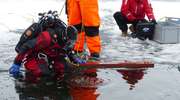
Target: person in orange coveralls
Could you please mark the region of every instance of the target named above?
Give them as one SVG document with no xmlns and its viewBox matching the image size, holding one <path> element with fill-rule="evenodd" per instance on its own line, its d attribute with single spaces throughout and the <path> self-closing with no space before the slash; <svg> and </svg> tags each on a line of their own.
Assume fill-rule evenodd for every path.
<svg viewBox="0 0 180 100">
<path fill-rule="evenodd" d="M 156 21 L 154 15 L 153 10 L 149 1 L 150 0 L 122 0 L 122 4 L 120 13 L 119 11 L 114 14 L 114 18 L 119 27 L 119 28 L 122 32 L 122 36 L 126 36 L 128 35 L 127 32 L 128 28 L 127 24 L 132 24 L 132 27 L 131 25 L 130 29 L 133 33 L 135 31 L 134 27 L 135 28 L 137 23 L 140 22 L 147 22 L 147 20 L 145 20 L 145 16 L 146 14 L 150 22 L 154 23 L 155 25 L 156 23 Z"/>
<path fill-rule="evenodd" d="M 83 52 L 84 48 L 84 44 L 86 40 L 87 46 L 88 48 L 90 53 L 90 57 L 88 58 L 95 60 L 99 59 L 100 55 L 101 47 L 101 42 L 99 33 L 100 19 L 98 12 L 98 0 L 90 0 L 92 1 L 86 0 L 67 0 L 66 3 L 67 12 L 68 18 L 68 24 L 76 27 L 78 31 L 78 37 L 76 43 L 74 47 L 74 50 L 77 52 Z"/>
</svg>

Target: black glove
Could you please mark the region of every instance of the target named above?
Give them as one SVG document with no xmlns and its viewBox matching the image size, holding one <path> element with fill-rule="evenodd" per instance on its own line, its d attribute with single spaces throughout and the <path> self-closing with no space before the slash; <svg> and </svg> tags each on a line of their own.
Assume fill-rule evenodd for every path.
<svg viewBox="0 0 180 100">
<path fill-rule="evenodd" d="M 156 24 L 157 24 L 156 20 L 155 19 L 153 20 L 149 21 L 155 25 Z"/>
</svg>

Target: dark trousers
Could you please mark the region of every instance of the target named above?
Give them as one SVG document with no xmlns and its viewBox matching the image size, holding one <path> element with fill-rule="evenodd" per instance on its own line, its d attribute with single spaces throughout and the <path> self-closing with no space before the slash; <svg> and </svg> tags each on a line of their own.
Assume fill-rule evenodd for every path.
<svg viewBox="0 0 180 100">
<path fill-rule="evenodd" d="M 116 14 L 115 12 L 113 16 L 116 22 L 119 27 L 119 29 L 123 32 L 127 32 L 128 28 L 127 24 L 132 24 L 134 28 L 135 28 L 136 28 L 136 24 L 140 21 L 142 22 L 146 22 L 146 20 L 144 19 L 137 20 L 139 19 L 133 21 L 129 21 L 126 17 L 127 16 L 125 16 L 120 12 L 116 12 Z M 133 29 L 135 30 L 137 29 Z"/>
</svg>

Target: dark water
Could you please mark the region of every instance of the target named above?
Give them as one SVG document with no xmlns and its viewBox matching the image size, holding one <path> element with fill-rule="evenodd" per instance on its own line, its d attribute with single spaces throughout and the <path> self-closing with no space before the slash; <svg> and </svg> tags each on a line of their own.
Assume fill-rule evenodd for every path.
<svg viewBox="0 0 180 100">
<path fill-rule="evenodd" d="M 136 70 L 114 70 L 110 69 L 104 70 L 99 70 L 98 73 L 98 78 L 104 81 L 102 82 L 104 83 L 96 84 L 90 87 L 86 84 L 86 87 L 81 88 L 81 85 L 74 84 L 74 83 L 70 85 L 66 84 L 62 85 L 58 85 L 57 83 L 53 83 L 53 81 L 49 81 L 36 83 L 29 83 L 19 80 L 15 80 L 9 77 L 9 76 L 6 72 L 2 73 L 0 73 L 0 92 L 1 96 L 0 99 L 3 100 L 118 100 L 122 99 L 129 100 L 179 100 L 180 98 L 180 90 L 179 86 L 180 82 L 179 78 L 180 72 L 178 71 L 178 67 L 175 66 L 171 67 L 164 65 L 156 65 L 155 68 Z"/>
</svg>

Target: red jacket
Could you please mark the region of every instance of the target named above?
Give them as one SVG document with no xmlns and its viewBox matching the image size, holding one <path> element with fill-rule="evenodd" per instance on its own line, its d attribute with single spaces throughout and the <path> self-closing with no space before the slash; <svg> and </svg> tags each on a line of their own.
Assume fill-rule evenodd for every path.
<svg viewBox="0 0 180 100">
<path fill-rule="evenodd" d="M 153 10 L 149 1 L 150 0 L 122 0 L 122 4 L 121 9 L 122 14 L 127 17 L 128 20 L 131 21 L 138 19 L 144 19 L 146 14 L 146 16 L 147 16 L 149 20 L 154 20 L 155 18 L 153 12 Z"/>
</svg>

